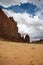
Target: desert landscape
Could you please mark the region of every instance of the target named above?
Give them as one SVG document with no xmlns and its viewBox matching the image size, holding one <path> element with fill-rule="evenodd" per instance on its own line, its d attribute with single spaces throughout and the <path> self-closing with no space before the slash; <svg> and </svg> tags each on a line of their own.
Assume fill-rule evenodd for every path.
<svg viewBox="0 0 43 65">
<path fill-rule="evenodd" d="M 3 0 L 0 0 L 0 65 L 43 65 L 43 8 L 42 10 L 43 6 L 42 8 L 43 4 L 42 5 L 43 2 L 40 0 L 35 1 L 37 0 L 35 0 L 32 2 L 31 3 L 27 1 L 33 1 L 31 0 L 26 1 L 28 0 L 23 1 L 25 0 L 22 1 L 23 0 L 16 0 L 16 1 L 14 0 L 10 1 L 12 0 L 5 0 L 7 1 Z M 18 1 L 19 1 L 21 2 L 18 2 L 18 4 L 15 2 Z M 41 6 L 39 7 L 37 6 L 37 4 L 39 5 Z M 36 5 L 35 3 L 36 3 L 37 3 Z"/>
<path fill-rule="evenodd" d="M 0 40 L 0 65 L 43 65 L 43 44 L 39 43 L 41 44 L 35 44 L 31 43 L 33 44 L 29 43 L 31 44 L 27 43 L 26 44 L 24 43 L 10 42 L 11 41 L 7 42 L 9 41 Z"/>
</svg>

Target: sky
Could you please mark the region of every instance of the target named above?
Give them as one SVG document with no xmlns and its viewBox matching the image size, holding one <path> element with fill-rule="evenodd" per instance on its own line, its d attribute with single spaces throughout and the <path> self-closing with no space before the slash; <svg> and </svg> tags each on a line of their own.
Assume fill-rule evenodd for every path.
<svg viewBox="0 0 43 65">
<path fill-rule="evenodd" d="M 18 28 L 18 32 L 21 33 L 22 37 L 23 35 L 27 35 L 27 33 L 30 37 L 30 41 L 34 41 L 38 40 L 43 39 L 43 0 L 0 0 L 0 8 L 2 8 L 5 14 L 9 17 L 12 16 L 10 17 L 14 17 L 13 18 L 17 23 Z"/>
</svg>

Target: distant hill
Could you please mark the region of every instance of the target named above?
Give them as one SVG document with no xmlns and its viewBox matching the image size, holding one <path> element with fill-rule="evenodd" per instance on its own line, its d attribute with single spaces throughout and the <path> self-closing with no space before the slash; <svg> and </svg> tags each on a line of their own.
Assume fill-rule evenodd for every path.
<svg viewBox="0 0 43 65">
<path fill-rule="evenodd" d="M 43 39 L 41 39 L 37 41 L 33 41 L 32 43 L 43 43 Z"/>
</svg>

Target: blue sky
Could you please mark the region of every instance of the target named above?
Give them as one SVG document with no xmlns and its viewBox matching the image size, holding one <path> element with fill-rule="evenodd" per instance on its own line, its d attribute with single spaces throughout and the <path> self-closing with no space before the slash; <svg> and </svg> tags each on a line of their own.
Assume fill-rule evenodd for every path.
<svg viewBox="0 0 43 65">
<path fill-rule="evenodd" d="M 34 40 L 38 40 L 43 38 L 43 0 L 18 0 L 20 1 L 16 0 L 1 0 L 0 3 L 0 8 L 2 8 L 4 12 L 8 17 L 11 16 L 12 16 L 17 23 L 18 28 L 19 28 L 18 32 L 22 34 L 20 35 L 26 35 L 27 33 L 30 37 L 31 41 Z"/>
<path fill-rule="evenodd" d="M 20 13 L 26 12 L 34 16 L 35 15 L 35 11 L 36 12 L 40 9 L 35 5 L 32 4 L 34 3 L 24 3 L 22 4 L 21 2 L 21 5 L 12 5 L 8 7 L 2 7 L 4 6 L 0 5 L 1 8 L 9 10 L 12 10 L 13 12 Z"/>
</svg>

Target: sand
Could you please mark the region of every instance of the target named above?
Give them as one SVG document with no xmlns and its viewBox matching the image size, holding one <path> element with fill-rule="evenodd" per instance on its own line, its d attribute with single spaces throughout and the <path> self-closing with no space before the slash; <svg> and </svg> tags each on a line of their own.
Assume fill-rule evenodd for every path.
<svg viewBox="0 0 43 65">
<path fill-rule="evenodd" d="M 0 39 L 0 65 L 43 65 L 43 44 L 34 44 L 32 43 L 33 44 L 29 43 L 31 44 L 27 43 L 18 43 L 14 42 L 2 41 Z"/>
</svg>

